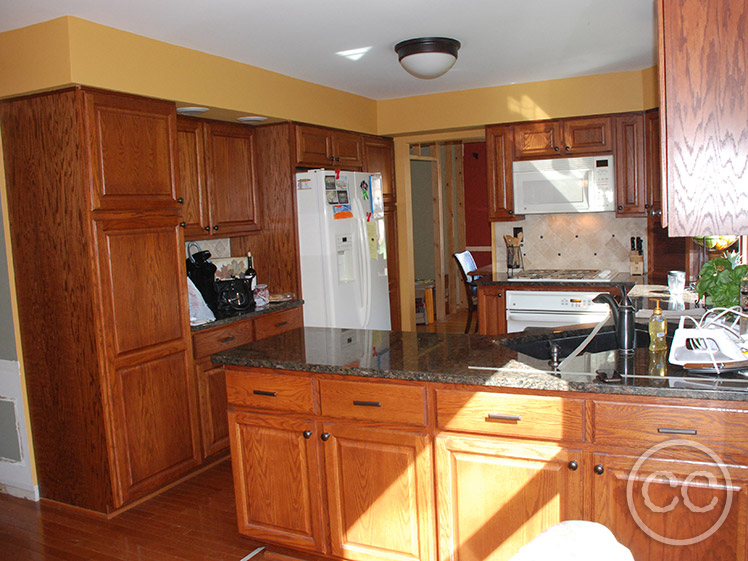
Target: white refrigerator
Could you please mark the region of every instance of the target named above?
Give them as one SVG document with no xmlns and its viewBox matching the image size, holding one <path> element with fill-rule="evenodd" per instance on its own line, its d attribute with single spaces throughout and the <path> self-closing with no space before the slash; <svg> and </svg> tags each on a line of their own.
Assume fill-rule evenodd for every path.
<svg viewBox="0 0 748 561">
<path fill-rule="evenodd" d="M 314 170 L 296 174 L 296 184 L 302 290 L 305 326 L 385 330 L 390 330 L 389 296 L 384 214 L 380 174 L 361 172 L 337 172 L 333 170 Z"/>
</svg>

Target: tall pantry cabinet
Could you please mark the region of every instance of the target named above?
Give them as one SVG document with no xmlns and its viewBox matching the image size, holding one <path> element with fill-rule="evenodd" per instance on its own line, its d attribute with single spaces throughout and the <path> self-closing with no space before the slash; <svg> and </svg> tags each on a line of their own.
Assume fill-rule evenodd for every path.
<svg viewBox="0 0 748 561">
<path fill-rule="evenodd" d="M 23 357 L 39 486 L 43 498 L 107 513 L 158 488 L 200 464 L 200 454 L 186 290 L 183 280 L 184 246 L 181 219 L 181 199 L 176 178 L 176 114 L 172 103 L 76 87 L 71 89 L 1 102 L 0 108 L 9 215 Z"/>
</svg>

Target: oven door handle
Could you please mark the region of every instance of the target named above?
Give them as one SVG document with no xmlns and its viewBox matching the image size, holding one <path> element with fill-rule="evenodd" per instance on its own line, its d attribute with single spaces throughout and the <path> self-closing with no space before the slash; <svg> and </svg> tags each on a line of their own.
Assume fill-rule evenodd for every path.
<svg viewBox="0 0 748 561">
<path fill-rule="evenodd" d="M 519 311 L 507 310 L 507 320 L 524 321 L 530 321 L 537 320 L 544 316 L 552 316 L 559 317 L 559 316 L 584 319 L 584 323 L 590 323 L 603 318 L 607 314 L 598 312 L 577 312 L 555 311 Z"/>
</svg>

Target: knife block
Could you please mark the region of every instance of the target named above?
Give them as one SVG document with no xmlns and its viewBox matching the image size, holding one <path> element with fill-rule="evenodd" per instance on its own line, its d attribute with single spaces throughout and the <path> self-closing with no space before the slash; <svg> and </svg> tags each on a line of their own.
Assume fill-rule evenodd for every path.
<svg viewBox="0 0 748 561">
<path fill-rule="evenodd" d="M 643 275 L 644 271 L 643 256 L 636 251 L 630 251 L 630 275 Z"/>
</svg>

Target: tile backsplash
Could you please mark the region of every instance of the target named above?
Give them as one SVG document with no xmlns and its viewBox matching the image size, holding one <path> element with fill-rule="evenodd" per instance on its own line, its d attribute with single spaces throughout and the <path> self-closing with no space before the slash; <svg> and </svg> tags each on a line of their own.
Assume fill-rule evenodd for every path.
<svg viewBox="0 0 748 561">
<path fill-rule="evenodd" d="M 230 238 L 221 238 L 217 239 L 210 239 L 197 241 L 201 249 L 209 251 L 212 258 L 226 258 L 231 257 L 230 242 Z M 189 257 L 190 251 L 188 247 L 189 242 L 185 244 L 187 258 Z M 193 247 L 193 253 L 196 251 Z"/>
<path fill-rule="evenodd" d="M 630 237 L 643 238 L 644 262 L 647 263 L 647 218 L 617 218 L 614 212 L 600 213 L 528 215 L 524 221 L 494 223 L 497 253 L 497 271 L 506 271 L 506 256 L 504 235 L 512 235 L 515 227 L 523 227 L 522 253 L 525 269 L 547 269 L 552 268 L 575 269 L 607 269 L 620 272 L 629 272 Z"/>
</svg>

